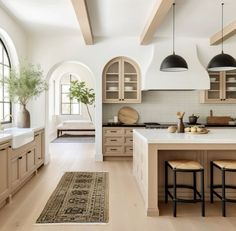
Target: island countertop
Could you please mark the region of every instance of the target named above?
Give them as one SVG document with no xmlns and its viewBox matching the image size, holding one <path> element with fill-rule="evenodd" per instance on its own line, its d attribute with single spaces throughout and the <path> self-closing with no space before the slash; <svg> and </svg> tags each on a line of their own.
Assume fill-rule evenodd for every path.
<svg viewBox="0 0 236 231">
<path fill-rule="evenodd" d="M 198 134 L 189 132 L 183 133 L 170 133 L 165 129 L 139 129 L 135 130 L 134 128 L 134 133 L 138 135 L 139 136 L 149 144 L 160 143 L 174 143 L 172 144 L 179 143 L 203 143 L 214 144 L 219 143 L 232 144 L 232 143 L 236 144 L 236 130 L 228 129 L 210 129 L 208 134 Z"/>
</svg>

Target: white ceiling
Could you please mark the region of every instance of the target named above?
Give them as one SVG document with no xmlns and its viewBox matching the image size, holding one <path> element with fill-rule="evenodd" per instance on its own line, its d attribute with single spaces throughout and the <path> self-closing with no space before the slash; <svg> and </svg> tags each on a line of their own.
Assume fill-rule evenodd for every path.
<svg viewBox="0 0 236 231">
<path fill-rule="evenodd" d="M 157 0 L 87 0 L 93 33 L 96 36 L 112 37 L 127 36 L 140 36 L 143 29 L 153 7 Z M 70 0 L 0 0 L 1 6 L 17 19 L 24 28 L 30 32 L 37 33 L 62 33 L 60 34 L 76 33 L 81 34 L 77 20 Z M 176 0 L 176 36 L 187 37 L 203 37 L 207 38 L 220 29 L 221 23 L 221 0 Z M 236 19 L 236 0 L 225 0 L 224 17 L 225 25 Z M 172 36 L 172 12 L 170 12 L 163 22 L 161 26 L 156 32 L 156 36 Z"/>
</svg>

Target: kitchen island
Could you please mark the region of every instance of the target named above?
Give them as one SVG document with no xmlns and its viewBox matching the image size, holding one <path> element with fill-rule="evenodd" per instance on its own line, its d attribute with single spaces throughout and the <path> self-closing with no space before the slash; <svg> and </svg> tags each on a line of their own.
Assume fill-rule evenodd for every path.
<svg viewBox="0 0 236 231">
<path fill-rule="evenodd" d="M 169 160 L 186 159 L 198 161 L 202 164 L 205 170 L 205 187 L 206 199 L 209 198 L 209 161 L 217 159 L 236 159 L 236 130 L 232 129 L 211 129 L 208 134 L 176 133 L 168 133 L 167 129 L 140 129 L 138 130 L 134 130 L 133 140 L 134 138 L 133 167 L 133 173 L 137 182 L 145 204 L 145 209 L 148 216 L 159 216 L 158 202 L 164 198 L 164 161 Z M 184 177 L 180 175 L 177 180 L 182 183 L 190 183 L 192 179 L 190 175 L 186 177 L 186 173 Z M 192 195 L 189 191 L 184 190 L 178 191 L 178 195 L 188 197 Z M 227 176 L 227 181 L 236 183 L 233 176 Z M 220 175 L 216 174 L 215 179 L 217 183 L 220 183 Z M 235 198 L 235 192 L 229 190 L 229 195 Z"/>
</svg>

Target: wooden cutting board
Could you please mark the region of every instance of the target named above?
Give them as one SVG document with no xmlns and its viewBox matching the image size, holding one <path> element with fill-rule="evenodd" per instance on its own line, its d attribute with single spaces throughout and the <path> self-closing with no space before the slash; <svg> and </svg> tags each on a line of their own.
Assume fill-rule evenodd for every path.
<svg viewBox="0 0 236 231">
<path fill-rule="evenodd" d="M 133 124 L 137 123 L 137 122 L 139 118 L 139 116 L 138 112 L 134 109 L 130 107 L 126 107 L 128 106 L 124 107 L 123 107 L 119 110 L 118 115 L 118 120 L 123 123 L 126 124 Z"/>
<path fill-rule="evenodd" d="M 214 124 L 218 125 L 216 124 L 221 125 L 228 125 L 228 123 L 231 119 L 231 117 L 227 116 L 211 116 L 207 117 L 207 124 Z"/>
</svg>

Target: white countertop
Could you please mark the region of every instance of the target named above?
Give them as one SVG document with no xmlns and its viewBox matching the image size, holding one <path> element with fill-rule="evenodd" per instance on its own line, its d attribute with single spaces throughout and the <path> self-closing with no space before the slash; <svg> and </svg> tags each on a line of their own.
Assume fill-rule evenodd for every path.
<svg viewBox="0 0 236 231">
<path fill-rule="evenodd" d="M 208 129 L 211 131 L 207 134 L 203 134 L 181 133 L 170 133 L 165 129 L 139 129 L 135 130 L 134 128 L 134 133 L 138 135 L 148 143 L 209 143 L 207 144 L 212 143 L 214 144 L 219 143 L 228 143 L 232 144 L 236 143 L 236 129 Z"/>
<path fill-rule="evenodd" d="M 0 131 L 0 143 L 2 143 L 8 140 L 11 140 L 12 138 L 12 134 L 8 132 Z M 32 129 L 33 132 L 36 132 L 44 128 L 45 127 L 39 126 L 38 127 L 36 126 L 34 127 L 29 128 Z M 5 130 L 7 130 L 12 128 L 8 128 Z"/>
</svg>

